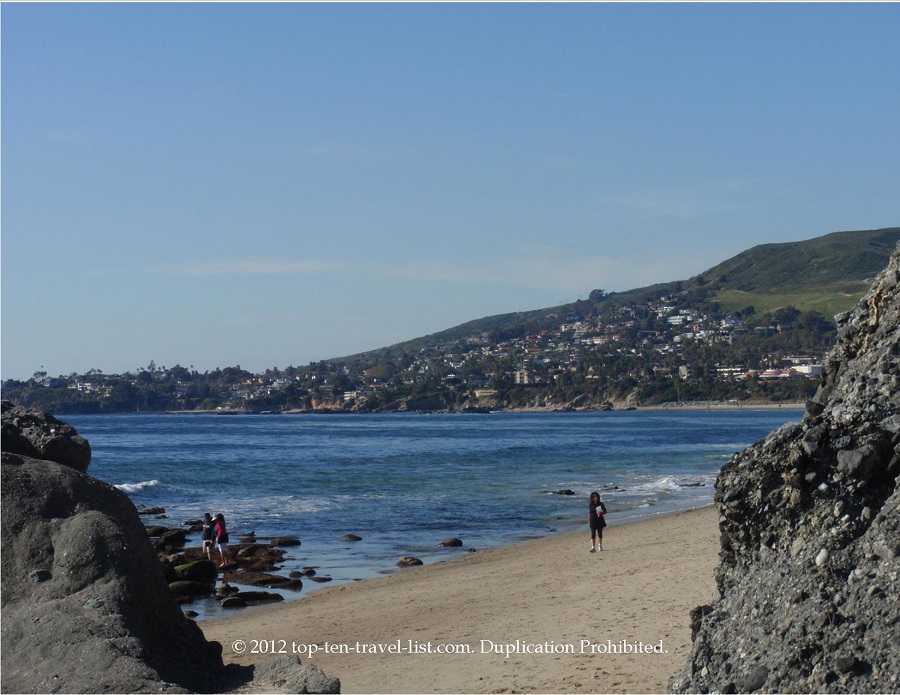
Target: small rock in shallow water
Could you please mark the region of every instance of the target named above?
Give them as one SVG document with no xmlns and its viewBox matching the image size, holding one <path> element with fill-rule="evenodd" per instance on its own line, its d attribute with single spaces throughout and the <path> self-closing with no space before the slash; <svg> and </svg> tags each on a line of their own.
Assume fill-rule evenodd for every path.
<svg viewBox="0 0 900 695">
<path fill-rule="evenodd" d="M 829 554 L 827 549 L 823 548 L 819 552 L 816 556 L 815 561 L 816 566 L 821 566 L 829 559 Z"/>
</svg>

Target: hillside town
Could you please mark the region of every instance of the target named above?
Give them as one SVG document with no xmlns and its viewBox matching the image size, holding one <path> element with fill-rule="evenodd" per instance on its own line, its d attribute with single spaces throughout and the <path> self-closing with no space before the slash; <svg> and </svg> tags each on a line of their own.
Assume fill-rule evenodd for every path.
<svg viewBox="0 0 900 695">
<path fill-rule="evenodd" d="M 52 376 L 41 370 L 26 382 L 4 381 L 4 398 L 66 412 L 204 411 L 225 412 L 320 412 L 461 411 L 536 408 L 552 410 L 608 409 L 693 402 L 770 402 L 803 400 L 814 393 L 821 373 L 821 359 L 834 341 L 834 326 L 816 312 L 803 313 L 791 306 L 765 316 L 724 315 L 665 296 L 654 302 L 615 307 L 584 302 L 512 330 L 483 331 L 460 340 L 410 349 L 378 351 L 353 357 L 312 363 L 305 367 L 272 368 L 255 374 L 236 366 L 200 373 L 189 366 L 159 367 L 154 363 L 127 374 L 109 375 L 96 368 L 82 375 Z"/>
</svg>

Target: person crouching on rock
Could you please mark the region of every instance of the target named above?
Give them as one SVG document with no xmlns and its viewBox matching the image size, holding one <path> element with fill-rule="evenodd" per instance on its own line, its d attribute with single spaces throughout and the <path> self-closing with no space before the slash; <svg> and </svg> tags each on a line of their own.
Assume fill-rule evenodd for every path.
<svg viewBox="0 0 900 695">
<path fill-rule="evenodd" d="M 224 516 L 218 512 L 213 518 L 214 523 L 213 530 L 213 536 L 217 547 L 221 556 L 222 563 L 218 566 L 223 569 L 227 563 L 227 546 L 229 539 Z"/>
<path fill-rule="evenodd" d="M 201 537 L 202 541 L 202 549 L 207 559 L 211 561 L 211 553 L 213 542 L 213 521 L 211 516 L 208 512 L 204 514 Z"/>
<path fill-rule="evenodd" d="M 604 516 L 608 512 L 598 492 L 591 492 L 589 506 L 589 520 L 591 532 L 591 541 L 592 543 L 590 552 L 602 551 L 603 529 L 606 525 Z"/>
</svg>

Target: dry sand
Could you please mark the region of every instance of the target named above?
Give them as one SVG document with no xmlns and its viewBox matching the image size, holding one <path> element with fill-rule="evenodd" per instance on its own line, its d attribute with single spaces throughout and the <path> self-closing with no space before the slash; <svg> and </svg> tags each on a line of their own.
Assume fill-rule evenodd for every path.
<svg viewBox="0 0 900 695">
<path fill-rule="evenodd" d="M 605 532 L 604 552 L 590 553 L 589 532 L 562 535 L 468 555 L 461 559 L 402 571 L 388 577 L 316 590 L 290 603 L 253 609 L 233 617 L 199 623 L 208 638 L 223 643 L 225 663 L 256 664 L 273 657 L 249 653 L 253 646 L 300 651 L 303 662 L 317 664 L 327 675 L 340 677 L 343 693 L 491 693 L 514 692 L 567 693 L 632 693 L 665 692 L 668 678 L 684 665 L 690 648 L 689 610 L 710 600 L 714 589 L 713 571 L 718 555 L 717 511 L 710 507 L 617 527 L 613 516 Z M 663 653 L 609 653 L 609 646 L 620 647 L 623 642 L 645 648 L 662 645 Z M 232 644 L 242 639 L 247 651 L 237 655 Z M 516 649 L 521 653 L 495 654 L 492 647 Z M 456 646 L 471 653 L 433 653 Z M 320 647 L 317 655 L 307 656 L 308 644 Z M 373 653 L 363 653 L 364 645 L 372 645 Z M 573 653 L 540 653 L 572 649 Z"/>
</svg>

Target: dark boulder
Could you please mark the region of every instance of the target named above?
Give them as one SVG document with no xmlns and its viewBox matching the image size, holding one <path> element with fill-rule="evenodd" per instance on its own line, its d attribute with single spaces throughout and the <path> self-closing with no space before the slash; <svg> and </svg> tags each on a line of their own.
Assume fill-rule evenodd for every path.
<svg viewBox="0 0 900 695">
<path fill-rule="evenodd" d="M 225 573 L 225 580 L 239 584 L 254 586 L 262 586 L 270 588 L 290 589 L 298 591 L 302 589 L 302 581 L 298 579 L 269 573 L 246 570 L 238 568 L 234 570 L 230 570 Z"/>
<path fill-rule="evenodd" d="M 257 603 L 265 603 L 280 602 L 284 601 L 284 597 L 280 594 L 270 592 L 258 591 L 238 591 L 234 596 L 250 604 Z"/>
<path fill-rule="evenodd" d="M 178 579 L 213 584 L 217 580 L 218 572 L 215 564 L 208 560 L 199 560 L 184 564 L 174 567 L 174 572 Z"/>
<path fill-rule="evenodd" d="M 163 550 L 182 547 L 185 545 L 187 540 L 185 532 L 181 529 L 169 529 L 161 534 L 155 543 L 155 547 L 159 550 Z"/>
<path fill-rule="evenodd" d="M 75 469 L 81 472 L 87 472 L 91 457 L 91 449 L 89 443 L 78 434 L 74 427 L 58 420 L 48 413 L 15 405 L 8 401 L 1 401 L 0 406 L 2 422 L 2 447 L 4 452 L 42 460 L 52 461 Z"/>
<path fill-rule="evenodd" d="M 125 492 L 67 466 L 3 452 L 2 459 L 2 648 L 3 652 L 2 689 L 6 692 L 181 692 L 185 689 L 208 690 L 222 672 L 221 646 L 206 641 L 200 629 L 184 616 L 169 591 L 163 572 L 135 509 Z"/>
<path fill-rule="evenodd" d="M 236 563 L 251 571 L 264 572 L 273 570 L 283 561 L 286 551 L 279 548 L 274 548 L 267 545 L 254 543 L 249 545 L 240 545 L 229 548 L 229 553 Z"/>
<path fill-rule="evenodd" d="M 208 583 L 188 580 L 177 580 L 169 584 L 169 589 L 174 595 L 183 597 L 188 596 L 208 596 L 214 593 L 214 586 Z"/>
<path fill-rule="evenodd" d="M 409 556 L 405 556 L 398 560 L 397 565 L 401 567 L 408 567 L 419 566 L 424 564 L 421 559 Z"/>
<path fill-rule="evenodd" d="M 291 547 L 300 546 L 301 542 L 299 539 L 291 537 L 275 537 L 270 540 L 270 545 L 274 547 Z"/>
<path fill-rule="evenodd" d="M 463 541 L 458 538 L 451 538 L 443 541 L 438 544 L 443 547 L 463 547 Z"/>
<path fill-rule="evenodd" d="M 231 585 L 223 581 L 221 585 L 215 589 L 215 598 L 220 599 L 230 596 L 234 595 L 240 592 L 239 588 Z"/>
<path fill-rule="evenodd" d="M 202 531 L 204 523 L 202 520 L 190 520 L 182 522 L 182 526 L 186 533 L 197 533 Z"/>
</svg>

